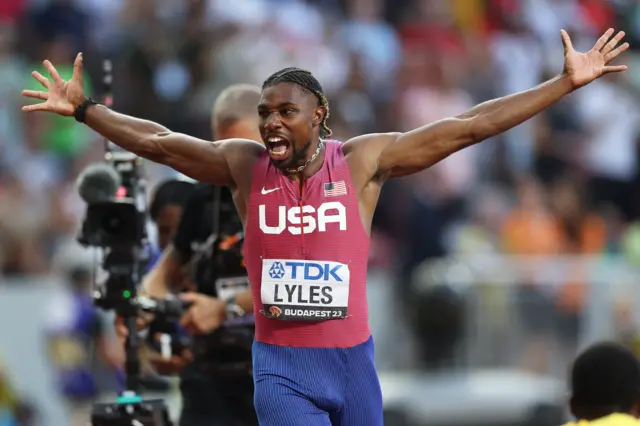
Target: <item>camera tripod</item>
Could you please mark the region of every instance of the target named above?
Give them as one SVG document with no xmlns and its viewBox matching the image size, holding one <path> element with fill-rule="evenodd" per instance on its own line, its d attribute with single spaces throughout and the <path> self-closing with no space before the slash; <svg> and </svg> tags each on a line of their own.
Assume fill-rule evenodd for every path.
<svg viewBox="0 0 640 426">
<path fill-rule="evenodd" d="M 114 309 L 119 316 L 123 318 L 128 331 L 128 336 L 125 342 L 125 349 L 126 357 L 125 366 L 126 390 L 112 403 L 95 403 L 92 409 L 90 426 L 173 426 L 169 416 L 168 408 L 162 399 L 146 400 L 140 396 L 140 375 L 139 342 L 136 322 L 139 308 L 152 312 L 155 307 L 138 302 L 136 295 L 136 287 L 130 274 L 126 274 L 118 276 L 112 276 L 107 286 L 107 294 L 103 297 L 96 297 L 95 302 L 101 309 Z M 116 295 L 110 289 L 118 289 Z"/>
<path fill-rule="evenodd" d="M 100 248 L 108 251 L 103 266 L 109 276 L 104 286 L 104 294 L 97 293 L 93 303 L 102 310 L 114 310 L 124 321 L 128 330 L 125 346 L 126 357 L 125 366 L 126 390 L 112 403 L 98 403 L 93 405 L 89 425 L 94 426 L 173 426 L 168 413 L 168 408 L 163 400 L 145 400 L 141 397 L 139 347 L 136 322 L 139 309 L 145 310 L 145 306 L 138 301 L 136 288 L 142 270 L 143 250 L 146 240 L 145 220 L 146 208 L 146 185 L 140 174 L 141 159 L 133 154 L 123 152 L 105 138 L 105 165 L 81 176 L 79 184 L 79 193 L 88 204 L 87 214 L 78 240 L 83 246 Z M 110 60 L 104 60 L 103 65 L 104 105 L 110 107 L 113 102 L 112 90 L 112 64 Z M 117 195 L 119 189 L 125 189 L 124 198 Z"/>
</svg>

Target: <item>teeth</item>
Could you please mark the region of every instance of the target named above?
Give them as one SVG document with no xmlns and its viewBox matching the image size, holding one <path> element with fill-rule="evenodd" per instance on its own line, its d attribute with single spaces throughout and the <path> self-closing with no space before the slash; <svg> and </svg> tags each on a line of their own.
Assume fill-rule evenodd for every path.
<svg viewBox="0 0 640 426">
<path fill-rule="evenodd" d="M 286 153 L 287 149 L 287 147 L 285 146 L 279 146 L 270 150 L 271 153 L 277 155 L 281 155 Z"/>
<path fill-rule="evenodd" d="M 276 157 L 281 156 L 285 156 L 288 151 L 288 143 L 284 138 L 276 136 L 270 136 L 266 138 L 266 142 L 270 144 L 269 149 L 269 154 Z"/>
</svg>

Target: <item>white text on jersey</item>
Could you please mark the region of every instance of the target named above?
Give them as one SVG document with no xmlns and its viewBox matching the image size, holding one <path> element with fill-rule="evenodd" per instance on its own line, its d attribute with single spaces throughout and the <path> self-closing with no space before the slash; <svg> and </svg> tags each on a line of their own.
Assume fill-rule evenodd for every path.
<svg viewBox="0 0 640 426">
<path fill-rule="evenodd" d="M 278 221 L 276 226 L 271 226 L 267 224 L 265 205 L 259 205 L 259 225 L 261 230 L 266 234 L 276 235 L 281 234 L 286 230 L 293 235 L 310 234 L 316 231 L 321 232 L 327 232 L 327 224 L 332 223 L 338 224 L 333 229 L 341 231 L 345 231 L 347 227 L 346 208 L 341 202 L 324 202 L 316 209 L 310 205 L 298 206 L 293 206 L 287 209 L 287 206 L 278 206 Z"/>
</svg>

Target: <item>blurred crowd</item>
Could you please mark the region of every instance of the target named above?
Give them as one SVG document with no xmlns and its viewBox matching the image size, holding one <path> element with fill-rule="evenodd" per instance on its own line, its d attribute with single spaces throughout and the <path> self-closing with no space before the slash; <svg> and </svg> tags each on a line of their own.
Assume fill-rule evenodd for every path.
<svg viewBox="0 0 640 426">
<path fill-rule="evenodd" d="M 624 58 L 631 71 L 607 77 L 570 96 L 536 118 L 491 141 L 459 152 L 427 171 L 386 184 L 375 220 L 371 266 L 397 271 L 401 290 L 416 266 L 424 260 L 454 254 L 493 253 L 552 255 L 618 253 L 640 263 L 640 178 L 638 156 L 640 74 L 635 67 L 640 40 L 640 4 L 631 0 L 226 0 L 2 0 L 0 10 L 0 277 L 56 272 L 56 261 L 72 242 L 85 209 L 73 186 L 81 168 L 103 156 L 103 141 L 71 118 L 21 113 L 21 88 L 38 88 L 29 72 L 42 69 L 41 60 L 48 57 L 64 77 L 70 76 L 72 60 L 78 51 L 84 52 L 87 90 L 98 100 L 104 97 L 102 60 L 109 59 L 114 63 L 114 106 L 118 111 L 160 122 L 171 129 L 211 140 L 210 107 L 217 94 L 229 84 L 243 82 L 259 84 L 275 70 L 292 65 L 311 70 L 322 84 L 331 106 L 330 126 L 340 141 L 367 132 L 406 131 L 465 111 L 477 103 L 532 87 L 562 71 L 563 52 L 558 29 L 567 29 L 577 50 L 587 50 L 609 26 L 626 31 L 631 48 Z M 569 317 L 579 309 L 585 295 L 578 276 L 555 292 L 552 304 Z M 172 173 L 161 166 L 146 166 L 152 183 Z"/>
<path fill-rule="evenodd" d="M 290 64 L 310 69 L 321 81 L 331 104 L 330 126 L 341 140 L 366 132 L 408 130 L 464 111 L 476 103 L 531 87 L 562 70 L 562 49 L 558 29 L 570 30 L 576 48 L 588 49 L 598 35 L 611 25 L 626 30 L 633 49 L 640 33 L 640 9 L 634 1 L 578 0 L 386 0 L 236 0 L 231 8 L 225 0 L 109 0 L 5 0 L 0 11 L 0 233 L 0 272 L 5 275 L 47 273 L 60 245 L 75 231 L 84 209 L 72 186 L 79 169 L 100 158 L 103 145 L 95 134 L 68 118 L 20 113 L 20 88 L 36 88 L 29 71 L 42 68 L 39 60 L 48 58 L 67 76 L 76 51 L 85 52 L 87 90 L 100 100 L 104 95 L 102 63 L 106 57 L 115 63 L 113 91 L 117 110 L 160 122 L 172 129 L 211 139 L 209 120 L 212 100 L 228 84 L 239 82 L 259 83 L 275 70 Z M 612 76 L 564 100 L 554 108 L 491 142 L 460 152 L 426 172 L 389 184 L 376 218 L 379 240 L 373 258 L 394 266 L 399 260 L 390 255 L 389 246 L 408 250 L 401 262 L 406 270 L 426 258 L 458 251 L 489 250 L 534 253 L 615 251 L 638 211 L 634 195 L 638 192 L 636 77 L 632 65 L 627 76 Z M 152 180 L 168 172 L 151 166 Z"/>
</svg>

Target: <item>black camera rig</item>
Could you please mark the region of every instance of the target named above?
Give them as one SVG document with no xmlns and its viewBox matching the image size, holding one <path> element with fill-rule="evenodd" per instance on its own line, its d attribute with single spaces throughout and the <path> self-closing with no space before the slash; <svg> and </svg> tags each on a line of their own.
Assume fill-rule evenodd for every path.
<svg viewBox="0 0 640 426">
<path fill-rule="evenodd" d="M 105 163 L 89 167 L 79 178 L 79 192 L 88 205 L 78 242 L 84 246 L 96 248 L 103 252 L 102 267 L 108 276 L 94 293 L 94 304 L 102 310 L 114 310 L 123 320 L 129 332 L 125 344 L 126 359 L 125 364 L 126 390 L 112 403 L 98 403 L 93 406 L 90 425 L 95 426 L 173 426 L 164 400 L 144 400 L 140 395 L 140 378 L 139 341 L 136 322 L 140 310 L 179 317 L 181 313 L 181 306 L 138 296 L 137 287 L 148 260 L 148 239 L 146 229 L 147 210 L 146 205 L 146 183 L 142 175 L 142 159 L 116 146 L 109 141 L 105 141 Z M 111 92 L 112 70 L 111 62 L 107 60 L 104 64 L 104 74 L 105 106 L 112 106 Z"/>
</svg>

